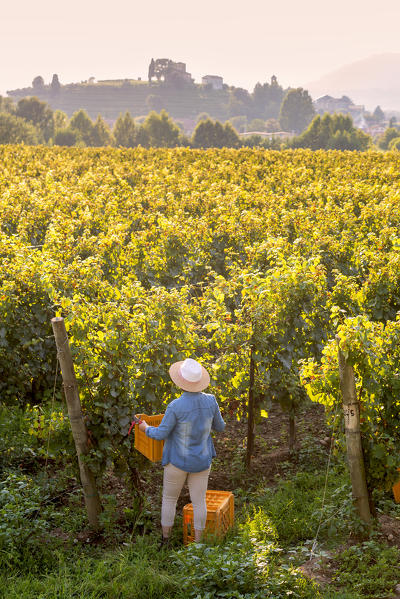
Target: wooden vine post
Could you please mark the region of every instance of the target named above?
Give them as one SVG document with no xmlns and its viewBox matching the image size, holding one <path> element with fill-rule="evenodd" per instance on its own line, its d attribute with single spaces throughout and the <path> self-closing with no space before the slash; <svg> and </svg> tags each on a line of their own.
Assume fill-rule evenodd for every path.
<svg viewBox="0 0 400 599">
<path fill-rule="evenodd" d="M 78 386 L 76 378 L 67 334 L 63 317 L 56 317 L 51 320 L 57 349 L 57 354 L 61 369 L 64 389 L 70 423 L 76 449 L 78 460 L 81 481 L 83 489 L 84 497 L 89 523 L 93 530 L 97 530 L 100 528 L 99 519 L 99 515 L 102 509 L 98 492 L 96 487 L 95 478 L 88 466 L 82 458 L 88 453 L 88 435 L 81 408 Z"/>
<path fill-rule="evenodd" d="M 339 346 L 339 340 L 337 337 L 338 347 L 339 368 L 340 386 L 342 395 L 345 427 L 345 431 L 347 452 L 352 488 L 353 498 L 358 512 L 361 519 L 369 525 L 371 525 L 371 514 L 370 510 L 361 440 L 360 425 L 360 414 L 359 403 L 357 399 L 354 370 L 352 366 L 348 364 L 344 355 Z"/>
</svg>

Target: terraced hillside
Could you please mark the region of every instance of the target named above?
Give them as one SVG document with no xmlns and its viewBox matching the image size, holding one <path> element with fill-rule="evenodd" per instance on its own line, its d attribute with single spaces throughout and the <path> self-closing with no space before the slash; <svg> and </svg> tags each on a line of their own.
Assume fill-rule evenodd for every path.
<svg viewBox="0 0 400 599">
<path fill-rule="evenodd" d="M 166 109 L 173 118 L 195 118 L 200 112 L 206 112 L 216 119 L 224 120 L 228 117 L 227 108 L 231 92 L 227 89 L 215 90 L 199 85 L 188 85 L 178 88 L 161 83 L 152 83 L 128 80 L 106 82 L 74 84 L 61 86 L 59 93 L 52 93 L 50 87 L 46 86 L 39 90 L 30 87 L 9 91 L 8 94 L 16 101 L 28 96 L 35 96 L 49 103 L 52 108 L 63 110 L 69 117 L 76 111 L 83 108 L 88 112 L 91 118 L 96 118 L 99 113 L 108 120 L 115 120 L 121 112 L 129 111 L 135 117 L 147 114 L 151 108 Z"/>
</svg>

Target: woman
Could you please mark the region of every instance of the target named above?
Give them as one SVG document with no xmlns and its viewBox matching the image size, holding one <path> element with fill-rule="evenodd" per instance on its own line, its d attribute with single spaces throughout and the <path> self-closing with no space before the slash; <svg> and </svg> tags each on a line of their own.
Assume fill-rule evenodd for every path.
<svg viewBox="0 0 400 599">
<path fill-rule="evenodd" d="M 205 527 L 207 514 L 206 493 L 212 458 L 216 455 L 210 430 L 223 431 L 225 427 L 215 396 L 201 392 L 211 383 L 208 371 L 195 360 L 188 358 L 172 365 L 169 370 L 170 377 L 175 384 L 184 391 L 180 397 L 172 401 L 168 406 L 162 421 L 158 427 L 149 426 L 144 421 L 138 426 L 148 437 L 158 440 L 165 440 L 162 459 L 164 469 L 161 519 L 163 544 L 167 543 L 175 519 L 176 503 L 185 482 L 187 481 L 193 508 L 195 541 L 199 542 Z"/>
</svg>

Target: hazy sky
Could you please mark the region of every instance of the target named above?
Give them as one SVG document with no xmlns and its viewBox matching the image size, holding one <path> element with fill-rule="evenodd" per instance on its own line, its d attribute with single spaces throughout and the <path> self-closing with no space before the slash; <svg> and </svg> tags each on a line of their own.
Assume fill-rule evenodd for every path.
<svg viewBox="0 0 400 599">
<path fill-rule="evenodd" d="M 61 83 L 81 81 L 93 76 L 97 79 L 146 77 L 150 58 L 166 57 L 187 63 L 187 69 L 198 82 L 204 74 L 222 75 L 226 83 L 241 86 L 251 90 L 256 82 L 269 80 L 273 73 L 284 86 L 303 85 L 333 69 L 374 54 L 400 51 L 400 0 L 330 0 L 205 0 L 194 2 L 190 0 L 106 0 L 19 0 L 15 3 L 3 0 L 1 11 L 0 49 L 2 60 L 0 75 L 0 94 L 7 90 L 30 85 L 35 75 L 42 75 L 48 84 L 53 73 L 58 73 Z"/>
</svg>

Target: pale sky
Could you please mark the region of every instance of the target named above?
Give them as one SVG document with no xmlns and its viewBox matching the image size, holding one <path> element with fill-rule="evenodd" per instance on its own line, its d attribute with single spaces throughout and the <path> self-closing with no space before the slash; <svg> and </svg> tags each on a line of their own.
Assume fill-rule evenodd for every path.
<svg viewBox="0 0 400 599">
<path fill-rule="evenodd" d="M 97 79 L 146 77 L 150 58 L 168 58 L 186 63 L 187 69 L 198 83 L 205 74 L 224 76 L 224 82 L 252 90 L 257 81 L 266 82 L 274 73 L 283 86 L 300 86 L 348 63 L 376 54 L 400 51 L 400 0 L 330 0 L 197 0 L 106 0 L 20 0 L 14 3 L 9 0 L 2 0 L 0 28 L 0 53 L 2 60 L 0 75 L 0 93 L 4 94 L 7 89 L 30 86 L 33 78 L 40 74 L 48 84 L 55 72 L 62 83 L 78 82 L 93 76 Z"/>
</svg>

